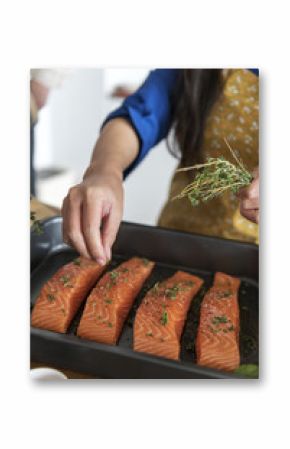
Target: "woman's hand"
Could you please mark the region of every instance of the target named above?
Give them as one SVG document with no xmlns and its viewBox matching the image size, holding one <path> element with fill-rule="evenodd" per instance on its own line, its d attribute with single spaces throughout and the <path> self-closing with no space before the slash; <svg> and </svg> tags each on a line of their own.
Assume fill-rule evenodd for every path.
<svg viewBox="0 0 290 449">
<path fill-rule="evenodd" d="M 83 256 L 97 260 L 101 264 L 105 264 L 111 257 L 111 248 L 117 235 L 123 212 L 123 172 L 135 159 L 139 150 L 139 140 L 135 131 L 129 122 L 122 118 L 115 118 L 107 123 L 103 128 L 92 155 L 91 163 L 84 176 L 83 182 L 70 189 L 63 203 L 62 211 L 63 219 L 63 237 L 66 242 L 74 247 Z"/>
<path fill-rule="evenodd" d="M 240 210 L 241 214 L 247 219 L 255 223 L 259 223 L 259 170 L 256 168 L 253 174 L 254 178 L 252 182 L 248 187 L 243 189 L 239 192 L 240 204 Z"/>
<path fill-rule="evenodd" d="M 86 173 L 83 182 L 71 188 L 68 193 L 63 202 L 62 212 L 63 218 L 63 233 L 64 241 L 73 246 L 82 256 L 95 259 L 99 263 L 103 265 L 111 258 L 111 247 L 115 239 L 122 218 L 123 208 L 123 199 L 122 172 L 114 171 L 99 171 L 89 168 Z"/>
</svg>

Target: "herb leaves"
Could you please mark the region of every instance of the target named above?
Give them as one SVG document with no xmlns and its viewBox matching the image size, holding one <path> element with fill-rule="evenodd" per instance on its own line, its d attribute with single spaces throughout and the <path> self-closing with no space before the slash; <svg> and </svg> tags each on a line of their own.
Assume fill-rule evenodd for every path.
<svg viewBox="0 0 290 449">
<path fill-rule="evenodd" d="M 199 164 L 191 167 L 181 168 L 177 170 L 178 172 L 185 171 L 196 170 L 198 171 L 193 181 L 184 188 L 179 195 L 176 196 L 172 199 L 180 199 L 184 197 L 187 197 L 193 206 L 197 206 L 200 202 L 205 202 L 219 196 L 228 190 L 236 194 L 241 188 L 249 185 L 253 178 L 243 164 L 241 160 L 239 160 L 226 139 L 224 139 L 234 158 L 237 164 L 230 162 L 222 157 L 216 158 L 208 158 L 204 164 Z"/>
</svg>

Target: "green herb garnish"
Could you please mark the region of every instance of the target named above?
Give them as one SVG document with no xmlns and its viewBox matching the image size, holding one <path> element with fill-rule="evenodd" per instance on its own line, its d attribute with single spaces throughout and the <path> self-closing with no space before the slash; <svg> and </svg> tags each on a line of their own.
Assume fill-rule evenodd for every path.
<svg viewBox="0 0 290 449">
<path fill-rule="evenodd" d="M 109 274 L 111 281 L 111 282 L 114 286 L 116 283 L 116 281 L 120 273 L 117 271 L 114 270 L 109 273 Z"/>
<path fill-rule="evenodd" d="M 49 293 L 48 295 L 47 293 L 47 297 L 48 301 L 52 302 L 56 300 L 54 299 L 56 299 L 54 295 Z"/>
<path fill-rule="evenodd" d="M 81 262 L 79 258 L 73 260 L 73 264 L 79 266 L 81 265 Z"/>
<path fill-rule="evenodd" d="M 224 315 L 222 316 L 216 316 L 212 319 L 212 323 L 215 325 L 223 323 L 227 323 L 228 322 L 228 318 Z"/>
<path fill-rule="evenodd" d="M 243 376 L 251 378 L 259 378 L 259 369 L 258 365 L 254 364 L 241 364 L 234 372 L 234 373 L 243 375 Z"/>
<path fill-rule="evenodd" d="M 108 324 L 108 327 L 112 328 L 113 326 L 111 322 L 108 322 L 107 326 Z"/>
<path fill-rule="evenodd" d="M 225 290 L 227 291 L 222 291 L 217 293 L 217 297 L 218 299 L 222 299 L 230 297 L 233 293 L 231 290 Z"/>
<path fill-rule="evenodd" d="M 112 299 L 108 298 L 104 299 L 104 302 L 108 304 L 111 304 L 112 303 Z"/>
<path fill-rule="evenodd" d="M 151 262 L 146 258 L 142 258 L 142 261 L 145 266 L 146 266 Z"/>
<path fill-rule="evenodd" d="M 242 162 L 237 156 L 225 138 L 224 140 L 237 164 L 237 165 L 224 159 L 223 157 L 215 158 L 208 158 L 206 163 L 178 169 L 177 172 L 194 170 L 198 170 L 193 182 L 188 185 L 182 190 L 180 194 L 172 199 L 178 199 L 187 197 L 193 206 L 197 206 L 201 202 L 205 202 L 214 198 L 222 194 L 228 190 L 236 194 L 241 188 L 249 185 L 252 181 L 253 177 L 245 167 Z"/>
<path fill-rule="evenodd" d="M 69 282 L 70 281 L 70 277 L 68 275 L 64 275 L 60 277 L 60 281 L 66 286 Z"/>
<path fill-rule="evenodd" d="M 153 334 L 152 332 L 148 332 L 147 331 L 146 336 L 151 336 L 152 338 Z"/>
<path fill-rule="evenodd" d="M 163 326 L 165 326 L 168 322 L 168 316 L 167 312 L 163 306 L 163 309 L 161 319 L 160 321 Z"/>
<path fill-rule="evenodd" d="M 170 288 L 167 288 L 165 291 L 165 296 L 171 299 L 176 299 L 177 294 L 180 290 L 180 288 L 178 284 L 177 284 Z"/>
<path fill-rule="evenodd" d="M 31 230 L 34 233 L 38 235 L 44 234 L 43 233 L 44 231 L 42 223 L 37 219 L 36 218 L 36 213 L 35 211 L 31 211 L 30 214 L 30 220 L 32 221 Z"/>
</svg>

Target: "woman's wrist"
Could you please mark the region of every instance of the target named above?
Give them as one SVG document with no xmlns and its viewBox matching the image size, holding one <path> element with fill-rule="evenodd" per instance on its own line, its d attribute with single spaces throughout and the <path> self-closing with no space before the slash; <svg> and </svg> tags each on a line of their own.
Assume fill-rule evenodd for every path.
<svg viewBox="0 0 290 449">
<path fill-rule="evenodd" d="M 118 166 L 118 164 L 107 161 L 104 162 L 92 161 L 86 170 L 83 177 L 83 180 L 85 180 L 92 177 L 107 176 L 118 178 L 121 181 L 123 181 L 123 172 L 122 168 Z"/>
</svg>

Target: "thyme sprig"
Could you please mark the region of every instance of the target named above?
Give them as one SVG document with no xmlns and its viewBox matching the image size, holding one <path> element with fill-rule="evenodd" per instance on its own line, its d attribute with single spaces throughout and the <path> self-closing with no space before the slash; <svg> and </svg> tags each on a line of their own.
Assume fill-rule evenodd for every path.
<svg viewBox="0 0 290 449">
<path fill-rule="evenodd" d="M 245 167 L 242 161 L 237 156 L 226 139 L 224 139 L 236 163 L 233 163 L 227 160 L 223 157 L 213 158 L 208 158 L 205 163 L 178 169 L 178 172 L 194 170 L 199 170 L 193 181 L 189 184 L 176 196 L 172 199 L 180 199 L 186 196 L 194 207 L 202 201 L 205 202 L 218 196 L 229 190 L 234 193 L 237 193 L 241 188 L 249 185 L 253 178 L 250 172 Z"/>
</svg>

